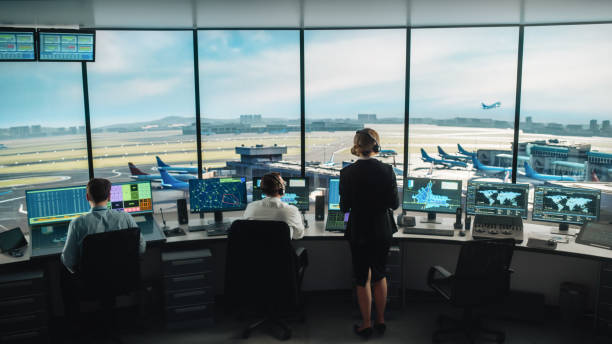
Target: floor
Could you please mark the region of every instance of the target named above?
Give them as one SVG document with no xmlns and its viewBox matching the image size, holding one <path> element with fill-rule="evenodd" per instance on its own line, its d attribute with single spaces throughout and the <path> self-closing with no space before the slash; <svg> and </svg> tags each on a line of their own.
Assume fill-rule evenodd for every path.
<svg viewBox="0 0 612 344">
<path fill-rule="evenodd" d="M 348 295 L 309 295 L 306 309 L 306 322 L 291 322 L 292 338 L 285 343 L 352 343 L 365 341 L 352 333 L 352 326 L 359 321 L 358 312 Z M 136 344 L 179 343 L 183 344 L 220 343 L 247 343 L 251 344 L 280 342 L 274 335 L 274 331 L 261 330 L 254 332 L 248 340 L 240 339 L 241 331 L 248 322 L 240 322 L 229 316 L 218 315 L 214 325 L 188 330 L 165 330 L 163 324 L 158 321 L 148 321 L 145 327 L 130 326 L 124 319 L 120 337 L 125 344 Z M 407 306 L 400 310 L 389 310 L 387 318 L 387 331 L 383 337 L 374 335 L 367 341 L 374 343 L 431 343 L 431 334 L 438 326 L 436 320 L 439 314 L 456 315 L 457 311 L 440 300 L 433 298 L 413 298 L 407 302 Z M 612 339 L 598 336 L 590 329 L 588 321 L 572 326 L 559 320 L 553 312 L 539 321 L 507 320 L 489 320 L 485 322 L 488 327 L 506 331 L 506 343 L 578 343 L 582 344 L 593 343 L 611 343 Z M 104 341 L 79 338 L 78 343 L 105 343 Z M 454 343 L 462 343 L 467 341 L 460 339 L 448 341 Z"/>
</svg>

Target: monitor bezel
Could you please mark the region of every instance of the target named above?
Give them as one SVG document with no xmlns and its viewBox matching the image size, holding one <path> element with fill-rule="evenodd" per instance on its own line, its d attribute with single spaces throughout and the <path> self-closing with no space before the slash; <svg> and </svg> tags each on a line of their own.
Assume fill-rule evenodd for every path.
<svg viewBox="0 0 612 344">
<path fill-rule="evenodd" d="M 309 178 L 305 177 L 289 177 L 281 176 L 286 183 L 289 184 L 291 180 L 305 180 L 306 197 L 308 200 L 307 206 L 301 208 L 296 205 L 293 206 L 295 206 L 301 211 L 309 211 L 310 207 L 310 201 L 309 197 L 310 195 L 310 191 Z M 253 177 L 252 182 L 252 195 L 254 196 L 254 191 L 256 187 L 256 181 L 262 179 L 262 177 Z M 262 198 L 258 199 L 257 200 L 261 200 L 265 198 L 263 197 Z M 253 197 L 253 201 L 256 201 L 256 199 Z M 263 196 L 263 192 L 262 191 L 262 196 Z M 287 188 L 290 187 L 289 185 Z"/>
<path fill-rule="evenodd" d="M 468 208 L 469 192 L 470 184 L 496 184 L 503 185 L 526 186 L 525 205 L 524 211 L 524 216 L 519 216 L 523 219 L 528 219 L 529 211 L 529 199 L 528 201 L 529 196 L 530 184 L 522 183 L 511 183 L 497 182 L 481 181 L 477 181 L 469 180 L 467 184 L 466 192 L 466 196 L 465 209 L 467 215 L 476 215 L 499 216 L 510 216 L 508 215 L 484 214 L 478 213 L 474 211 L 470 212 L 469 213 Z"/>
<path fill-rule="evenodd" d="M 329 184 L 330 184 L 332 180 L 338 180 L 338 186 L 340 182 L 340 178 L 329 178 L 328 184 L 327 201 L 327 205 L 328 211 L 338 211 L 342 210 L 340 208 L 336 209 L 331 209 L 330 207 L 331 203 L 329 201 L 329 194 L 330 196 L 329 189 Z M 337 203 L 340 204 L 340 202 Z"/>
<path fill-rule="evenodd" d="M 90 29 L 36 29 L 37 53 L 37 60 L 41 62 L 95 62 L 96 58 L 96 39 L 96 30 Z M 75 60 L 51 59 L 41 59 L 41 44 L 40 33 L 74 33 L 93 34 L 93 60 L 85 60 L 81 59 Z"/>
<path fill-rule="evenodd" d="M 0 62 L 37 62 L 39 57 L 38 50 L 38 37 L 36 29 L 32 28 L 22 28 L 4 27 L 0 27 L 0 32 L 27 32 L 32 33 L 33 37 L 34 49 L 34 59 L 0 59 Z"/>
<path fill-rule="evenodd" d="M 189 179 L 189 203 L 190 213 L 194 214 L 207 213 L 226 212 L 237 211 L 241 211 L 245 210 L 248 204 L 247 199 L 247 190 L 246 185 L 247 181 L 246 177 L 215 177 L 217 178 L 195 179 Z M 192 184 L 198 182 L 203 182 L 211 180 L 230 179 L 234 179 L 238 178 L 242 179 L 242 183 L 244 190 L 244 198 L 241 203 L 245 206 L 238 208 L 223 208 L 200 210 L 194 210 L 191 205 L 192 205 Z"/>
<path fill-rule="evenodd" d="M 74 186 L 55 187 L 47 188 L 33 189 L 25 190 L 26 204 L 26 208 L 28 204 L 28 196 L 30 193 L 37 192 L 53 190 L 62 189 L 80 188 L 84 188 L 86 193 L 86 185 L 72 185 Z M 69 223 L 73 219 L 61 220 L 47 221 L 43 223 L 38 223 L 32 224 L 31 222 L 30 211 L 28 211 L 27 219 L 29 227 L 40 227 L 52 225 L 56 224 Z M 88 213 L 90 210 L 86 212 L 82 213 L 78 216 L 81 216 Z"/>
<path fill-rule="evenodd" d="M 587 222 L 598 222 L 600 218 L 601 208 L 601 190 L 581 188 L 576 188 L 560 186 L 544 185 L 534 186 L 534 203 L 531 215 L 531 220 L 534 221 L 552 223 L 569 224 L 578 225 L 582 225 Z M 551 220 L 536 218 L 534 218 L 535 212 L 535 193 L 538 188 L 552 188 L 562 189 L 577 190 L 588 192 L 597 192 L 599 196 L 598 199 L 598 205 L 597 216 L 595 220 L 588 221 L 582 222 L 569 221 Z"/>
<path fill-rule="evenodd" d="M 154 212 L 153 187 L 152 189 L 152 186 L 151 181 L 147 180 L 148 181 L 131 181 L 112 183 L 111 185 L 111 189 L 113 185 L 114 186 L 130 184 L 138 184 L 145 183 L 149 184 L 149 187 L 151 191 L 151 210 L 140 211 L 136 212 L 130 212 L 120 211 L 132 215 L 138 215 L 153 214 Z M 114 210 L 116 209 L 112 209 L 112 204 L 110 209 L 109 207 L 109 210 Z M 109 199 L 108 203 L 112 203 Z"/>
<path fill-rule="evenodd" d="M 435 178 L 411 177 L 405 177 L 403 181 L 402 194 L 402 210 L 413 212 L 429 213 L 452 214 L 456 214 L 457 208 L 451 210 L 445 211 L 433 210 L 429 211 L 424 209 L 415 210 L 417 209 L 408 209 L 404 208 L 404 199 L 405 191 L 407 184 L 407 180 L 410 179 L 416 180 L 418 179 L 423 180 L 442 181 L 459 182 L 459 186 L 458 190 L 459 196 L 459 203 L 461 207 L 463 195 L 462 192 L 463 182 L 462 180 L 446 179 Z"/>
</svg>

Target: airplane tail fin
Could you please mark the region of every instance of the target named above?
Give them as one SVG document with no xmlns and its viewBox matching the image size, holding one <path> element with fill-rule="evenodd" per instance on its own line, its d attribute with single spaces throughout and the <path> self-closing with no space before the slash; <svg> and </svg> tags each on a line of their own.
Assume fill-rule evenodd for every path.
<svg viewBox="0 0 612 344">
<path fill-rule="evenodd" d="M 532 177 L 536 175 L 536 172 L 535 172 L 527 161 L 525 161 L 524 164 L 525 172 L 527 176 L 527 177 L 534 178 Z"/>
<path fill-rule="evenodd" d="M 466 152 L 460 144 L 457 144 L 458 150 L 459 152 L 463 154 L 467 154 L 467 150 Z"/>
<path fill-rule="evenodd" d="M 334 158 L 335 152 L 333 153 L 332 154 L 328 162 L 329 164 L 333 164 L 334 162 Z"/>
<path fill-rule="evenodd" d="M 170 166 L 163 162 L 159 157 L 160 156 L 156 156 L 156 159 L 158 167 L 162 168 L 166 167 L 170 167 Z"/>
<path fill-rule="evenodd" d="M 481 102 L 481 105 L 482 109 L 486 109 L 486 104 L 485 106 L 484 102 Z"/>
<path fill-rule="evenodd" d="M 449 155 L 439 146 L 439 145 L 437 146 L 438 152 L 441 156 Z"/>
<path fill-rule="evenodd" d="M 432 159 L 426 152 L 422 147 L 421 149 L 421 154 L 423 159 Z"/>
<path fill-rule="evenodd" d="M 134 163 L 128 162 L 129 170 L 130 168 L 131 175 L 135 176 L 142 175 L 147 175 L 149 174 L 142 171 L 133 164 Z"/>
<path fill-rule="evenodd" d="M 181 182 L 177 180 L 177 179 L 173 177 L 164 169 L 161 169 L 159 170 L 162 178 L 162 182 L 165 184 L 171 185 L 175 185 Z"/>
<path fill-rule="evenodd" d="M 472 162 L 475 168 L 476 167 L 477 169 L 481 169 L 482 167 L 482 165 L 476 156 L 472 156 Z"/>
</svg>

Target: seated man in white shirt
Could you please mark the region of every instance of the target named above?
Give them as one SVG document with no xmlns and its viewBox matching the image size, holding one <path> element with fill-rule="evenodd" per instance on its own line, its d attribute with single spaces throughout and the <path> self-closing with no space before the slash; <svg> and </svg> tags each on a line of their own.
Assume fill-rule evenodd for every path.
<svg viewBox="0 0 612 344">
<path fill-rule="evenodd" d="M 252 202 L 247 207 L 244 213 L 243 217 L 248 220 L 258 220 L 281 221 L 287 223 L 290 229 L 290 234 L 292 239 L 299 239 L 303 237 L 304 233 L 304 224 L 299 210 L 295 206 L 282 202 L 281 197 L 285 191 L 285 182 L 278 172 L 272 172 L 263 176 L 261 180 L 261 188 L 266 198 Z"/>
</svg>

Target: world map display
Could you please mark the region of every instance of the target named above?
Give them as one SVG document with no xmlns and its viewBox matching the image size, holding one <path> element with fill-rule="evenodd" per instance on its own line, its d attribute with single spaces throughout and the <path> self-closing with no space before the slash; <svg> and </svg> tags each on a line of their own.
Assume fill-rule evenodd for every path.
<svg viewBox="0 0 612 344">
<path fill-rule="evenodd" d="M 551 195 L 549 196 L 545 196 L 545 198 L 550 200 L 555 207 L 558 212 L 578 212 L 587 214 L 591 213 L 591 204 L 593 201 L 592 199 L 581 197 L 573 197 L 565 195 Z"/>
<path fill-rule="evenodd" d="M 507 191 L 500 191 L 496 189 L 486 189 L 484 190 L 479 190 L 478 193 L 484 196 L 490 206 L 497 205 L 504 205 L 516 207 L 519 207 L 519 202 L 518 200 L 522 193 L 517 192 Z"/>
</svg>

